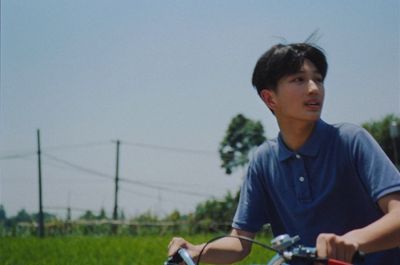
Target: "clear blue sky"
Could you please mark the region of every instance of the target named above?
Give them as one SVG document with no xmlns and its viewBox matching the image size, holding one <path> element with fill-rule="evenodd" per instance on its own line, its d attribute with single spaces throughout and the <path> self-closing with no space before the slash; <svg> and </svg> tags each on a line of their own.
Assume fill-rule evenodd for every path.
<svg viewBox="0 0 400 265">
<path fill-rule="evenodd" d="M 131 216 L 149 210 L 155 213 L 165 214 L 176 208 L 183 212 L 192 211 L 197 203 L 213 196 L 219 198 L 240 185 L 242 171 L 227 177 L 219 167 L 217 149 L 231 118 L 239 113 L 263 123 L 268 138 L 275 137 L 278 131 L 274 118 L 261 102 L 252 87 L 250 80 L 255 62 L 264 51 L 284 38 L 288 42 L 302 42 L 317 28 L 320 33 L 319 45 L 325 49 L 329 63 L 323 119 L 330 123 L 349 122 L 357 124 L 378 119 L 390 113 L 400 115 L 400 9 L 398 0 L 308 1 L 136 1 L 2 0 L 1 5 L 0 173 L 0 204 L 4 205 L 9 216 L 23 208 L 34 213 L 38 208 L 37 163 L 35 154 L 36 144 L 36 129 L 40 128 L 42 138 L 44 206 L 50 211 L 65 217 L 65 210 L 54 209 L 68 206 L 97 211 L 103 206 L 110 215 L 113 205 L 113 177 L 115 169 L 115 139 L 121 139 L 120 176 L 128 181 L 121 183 L 119 202 L 126 215 Z"/>
</svg>

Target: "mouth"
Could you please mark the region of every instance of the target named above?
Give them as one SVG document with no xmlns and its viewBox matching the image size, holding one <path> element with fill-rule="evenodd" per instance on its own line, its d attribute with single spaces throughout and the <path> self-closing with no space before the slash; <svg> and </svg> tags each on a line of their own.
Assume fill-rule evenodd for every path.
<svg viewBox="0 0 400 265">
<path fill-rule="evenodd" d="M 319 101 L 311 100 L 313 101 L 308 101 L 303 104 L 309 109 L 312 110 L 320 110 L 322 105 L 323 104 Z"/>
<path fill-rule="evenodd" d="M 318 106 L 322 105 L 318 102 L 308 102 L 304 104 L 307 106 Z"/>
</svg>

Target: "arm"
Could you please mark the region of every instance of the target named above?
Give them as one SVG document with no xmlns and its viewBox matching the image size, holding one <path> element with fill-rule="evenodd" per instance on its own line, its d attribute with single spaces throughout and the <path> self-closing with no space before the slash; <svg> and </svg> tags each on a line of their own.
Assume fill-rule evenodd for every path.
<svg viewBox="0 0 400 265">
<path fill-rule="evenodd" d="M 398 247 L 400 246 L 400 191 L 386 195 L 378 200 L 378 204 L 384 214 L 381 218 L 367 226 L 359 229 L 353 230 L 341 236 L 330 234 L 321 234 L 318 236 L 316 245 L 319 256 L 335 258 L 347 261 L 351 261 L 351 258 L 357 250 L 367 253 Z"/>
<path fill-rule="evenodd" d="M 251 249 L 251 243 L 246 241 L 228 237 L 227 238 L 223 238 L 213 242 L 208 245 L 203 252 L 201 257 L 201 261 L 206 263 L 215 264 L 230 264 L 238 261 L 243 259 L 250 253 Z M 173 238 L 169 245 L 169 249 L 168 254 L 170 256 L 174 254 L 178 249 L 182 247 L 187 249 L 192 258 L 196 261 L 201 250 L 205 244 L 195 245 L 188 242 L 182 238 Z M 238 235 L 252 238 L 256 237 L 254 233 L 243 231 L 244 230 L 233 229 L 230 234 L 233 235 Z"/>
</svg>

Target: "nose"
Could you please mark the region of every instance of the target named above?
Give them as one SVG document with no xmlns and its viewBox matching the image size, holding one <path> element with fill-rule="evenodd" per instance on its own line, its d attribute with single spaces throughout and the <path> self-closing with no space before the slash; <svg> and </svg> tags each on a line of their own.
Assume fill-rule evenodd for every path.
<svg viewBox="0 0 400 265">
<path fill-rule="evenodd" d="M 321 88 L 320 85 L 313 80 L 309 80 L 308 85 L 308 92 L 311 93 L 317 93 L 320 89 Z"/>
</svg>

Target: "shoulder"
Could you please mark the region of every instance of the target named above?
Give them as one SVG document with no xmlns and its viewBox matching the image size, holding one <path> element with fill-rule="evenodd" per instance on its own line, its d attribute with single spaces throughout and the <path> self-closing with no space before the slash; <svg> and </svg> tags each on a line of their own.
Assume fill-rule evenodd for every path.
<svg viewBox="0 0 400 265">
<path fill-rule="evenodd" d="M 273 138 L 275 139 L 270 139 L 266 140 L 263 144 L 258 147 L 255 152 L 254 157 L 255 160 L 262 160 L 272 155 L 277 153 L 279 148 L 279 144 L 277 138 Z"/>
<path fill-rule="evenodd" d="M 340 135 L 354 135 L 359 133 L 359 132 L 364 130 L 362 127 L 351 123 L 338 123 L 330 125 L 337 130 Z"/>
<path fill-rule="evenodd" d="M 339 137 L 346 142 L 350 143 L 354 143 L 360 141 L 369 140 L 373 139 L 372 138 L 368 132 L 362 127 L 361 126 L 349 123 L 339 123 L 330 125 L 334 128 L 335 132 L 338 136 Z"/>
<path fill-rule="evenodd" d="M 369 132 L 364 128 L 360 126 L 349 123 L 339 123 L 332 125 L 336 132 L 339 143 L 343 145 L 350 153 L 354 157 L 355 155 L 366 154 L 371 153 L 369 154 L 376 153 L 379 149 L 379 153 L 381 148 L 377 142 Z"/>
<path fill-rule="evenodd" d="M 263 144 L 259 146 L 254 150 L 250 159 L 250 168 L 259 169 L 268 164 L 275 159 L 278 155 L 279 144 L 277 138 L 273 138 L 275 139 L 270 139 L 266 140 Z"/>
</svg>

